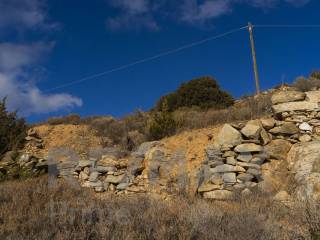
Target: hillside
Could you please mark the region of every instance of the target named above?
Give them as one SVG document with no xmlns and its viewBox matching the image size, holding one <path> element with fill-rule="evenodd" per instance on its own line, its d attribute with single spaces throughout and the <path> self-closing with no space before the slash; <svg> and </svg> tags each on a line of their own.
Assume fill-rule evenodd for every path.
<svg viewBox="0 0 320 240">
<path fill-rule="evenodd" d="M 272 91 L 272 114 L 266 114 L 256 119 L 236 121 L 190 130 L 186 130 L 158 141 L 144 142 L 131 152 L 119 145 L 105 147 L 103 137 L 89 124 L 41 124 L 28 130 L 25 146 L 20 152 L 17 162 L 10 160 L 1 161 L 1 173 L 10 176 L 19 171 L 20 176 L 31 177 L 49 174 L 50 178 L 48 183 L 54 183 L 69 192 L 66 204 L 82 201 L 82 194 L 86 194 L 96 204 L 102 204 L 106 200 L 111 204 L 124 203 L 128 211 L 134 211 L 131 204 L 139 205 L 138 201 L 156 201 L 152 204 L 163 204 L 161 199 L 166 200 L 165 205 L 166 217 L 173 217 L 172 210 L 181 208 L 170 204 L 184 205 L 189 212 L 193 203 L 216 217 L 210 209 L 212 205 L 206 205 L 201 199 L 214 201 L 215 211 L 223 211 L 225 215 L 235 216 L 244 228 L 248 229 L 243 221 L 258 221 L 261 211 L 271 219 L 263 228 L 272 226 L 274 230 L 272 239 L 294 239 L 298 236 L 310 237 L 319 231 L 320 222 L 316 214 L 320 209 L 316 203 L 320 198 L 320 90 L 304 92 L 288 87 Z M 258 230 L 255 225 L 255 232 L 247 232 L 243 235 L 251 239 Z M 229 227 L 239 226 L 239 222 L 228 220 Z M 240 106 L 248 106 L 237 101 L 237 112 L 241 111 Z M 273 224 L 286 229 L 283 233 L 277 229 Z M 295 214 L 295 222 L 289 221 L 291 214 Z M 148 211 L 153 211 L 157 206 L 148 207 Z M 202 222 L 208 219 L 196 215 Z M 301 203 L 306 201 L 309 203 L 302 207 Z M 285 215 L 278 219 L 280 212 Z M 44 178 L 37 184 L 43 184 Z M 265 211 L 272 206 L 272 211 Z M 225 109 L 220 112 L 226 114 Z M 269 229 L 266 234 L 271 234 Z M 222 232 L 218 236 L 224 236 Z M 19 184 L 14 187 L 20 188 Z M 32 197 L 27 195 L 26 199 Z"/>
</svg>

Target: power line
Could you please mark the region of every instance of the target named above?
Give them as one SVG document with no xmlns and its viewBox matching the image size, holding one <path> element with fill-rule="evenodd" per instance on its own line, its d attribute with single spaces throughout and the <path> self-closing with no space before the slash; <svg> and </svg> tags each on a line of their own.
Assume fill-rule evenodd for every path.
<svg viewBox="0 0 320 240">
<path fill-rule="evenodd" d="M 123 65 L 119 67 L 111 69 L 110 70 L 95 74 L 86 77 L 57 86 L 50 89 L 45 90 L 44 92 L 48 92 L 67 87 L 78 84 L 85 81 L 96 78 L 115 72 L 129 68 L 139 64 L 151 61 L 159 58 L 179 52 L 199 45 L 203 44 L 207 42 L 221 38 L 239 31 L 247 28 L 249 26 L 243 26 L 223 33 L 221 34 L 206 38 L 202 40 L 191 43 L 162 53 L 133 62 L 128 64 Z"/>
<path fill-rule="evenodd" d="M 257 24 L 259 25 L 254 25 L 254 27 L 261 28 L 320 28 L 320 25 L 273 25 L 269 24 L 265 25 Z"/>
</svg>

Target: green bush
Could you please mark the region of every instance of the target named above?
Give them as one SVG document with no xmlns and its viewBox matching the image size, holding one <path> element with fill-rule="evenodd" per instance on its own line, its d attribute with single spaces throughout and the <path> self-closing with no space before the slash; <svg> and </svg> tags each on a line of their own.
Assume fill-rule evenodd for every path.
<svg viewBox="0 0 320 240">
<path fill-rule="evenodd" d="M 228 107 L 232 105 L 234 101 L 232 97 L 226 92 L 221 90 L 217 82 L 211 77 L 201 77 L 183 84 L 174 92 L 162 97 L 161 98 L 156 105 L 156 110 L 162 111 L 163 102 L 166 101 L 168 106 L 168 110 L 171 112 L 178 109 L 182 107 L 192 107 L 197 106 L 203 109 L 214 108 L 219 109 Z"/>
<path fill-rule="evenodd" d="M 165 137 L 173 135 L 176 131 L 177 127 L 177 125 L 173 117 L 171 112 L 168 111 L 168 105 L 167 101 L 164 100 L 161 107 L 162 111 L 158 111 L 153 113 L 151 120 L 148 127 L 148 132 L 149 140 L 159 140 Z"/>
<path fill-rule="evenodd" d="M 4 153 L 8 151 L 17 150 L 21 145 L 21 144 L 26 136 L 26 128 L 25 120 L 22 118 L 18 118 L 17 113 L 18 112 L 8 112 L 6 108 L 6 99 L 3 99 L 0 103 L 0 159 L 1 159 Z"/>
</svg>

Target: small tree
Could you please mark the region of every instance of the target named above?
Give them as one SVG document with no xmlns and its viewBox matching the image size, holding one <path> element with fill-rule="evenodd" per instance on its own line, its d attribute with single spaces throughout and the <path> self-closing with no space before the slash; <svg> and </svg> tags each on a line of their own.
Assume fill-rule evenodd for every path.
<svg viewBox="0 0 320 240">
<path fill-rule="evenodd" d="M 22 118 L 18 118 L 17 116 L 17 112 L 8 112 L 6 108 L 6 99 L 3 99 L 0 103 L 0 159 L 1 159 L 4 153 L 8 151 L 15 150 L 20 146 L 22 142 L 26 135 L 26 128 L 25 120 Z"/>
<path fill-rule="evenodd" d="M 169 112 L 168 108 L 168 104 L 167 100 L 164 100 L 161 107 L 162 111 L 157 111 L 153 113 L 151 120 L 148 127 L 149 137 L 150 140 L 158 140 L 163 138 L 174 134 L 176 130 L 177 126 L 176 122 L 173 118 L 172 113 Z"/>
<path fill-rule="evenodd" d="M 202 109 L 215 108 L 223 108 L 231 106 L 233 103 L 233 98 L 226 92 L 221 90 L 217 82 L 211 77 L 202 77 L 190 81 L 181 85 L 176 91 L 165 96 L 161 97 L 156 106 L 156 109 L 162 111 L 163 102 L 166 101 L 169 111 L 174 111 L 182 107 L 191 107 L 196 106 Z"/>
</svg>

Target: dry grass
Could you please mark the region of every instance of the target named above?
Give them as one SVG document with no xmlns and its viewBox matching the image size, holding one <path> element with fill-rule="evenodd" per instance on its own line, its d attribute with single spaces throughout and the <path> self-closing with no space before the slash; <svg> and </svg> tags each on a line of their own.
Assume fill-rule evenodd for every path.
<svg viewBox="0 0 320 240">
<path fill-rule="evenodd" d="M 235 239 L 239 240 L 262 239 L 312 239 L 311 236 L 315 231 L 319 231 L 319 206 L 313 205 L 298 205 L 294 209 L 277 204 L 266 197 L 256 195 L 246 199 L 240 198 L 233 202 L 210 202 L 199 199 L 189 199 L 177 197 L 170 200 L 163 200 L 148 196 L 120 196 L 106 195 L 102 198 L 98 198 L 89 190 L 71 188 L 64 183 L 59 183 L 56 187 L 48 188 L 46 178 L 40 178 L 21 182 L 8 182 L 0 185 L 0 239 L 118 239 Z"/>
<path fill-rule="evenodd" d="M 272 103 L 271 102 L 271 93 L 266 95 L 261 95 L 254 97 L 247 97 L 242 99 L 235 103 L 232 107 L 225 109 L 218 110 L 212 109 L 205 111 L 194 109 L 181 109 L 175 112 L 174 113 L 174 118 L 178 124 L 179 128 L 178 130 L 184 130 L 204 128 L 209 126 L 213 126 L 219 124 L 255 119 L 269 115 L 272 113 L 271 110 Z"/>
</svg>

